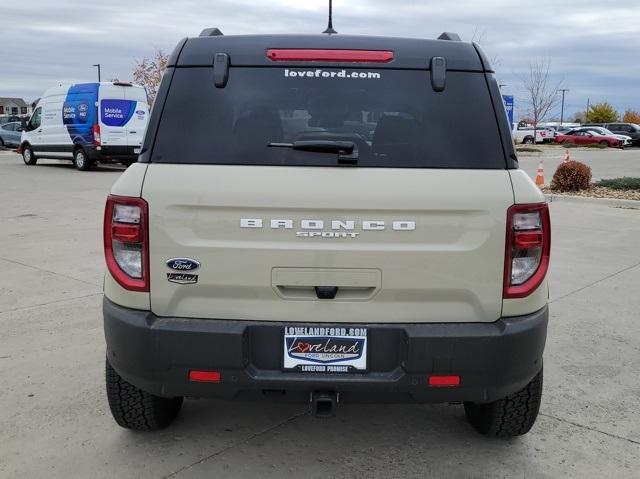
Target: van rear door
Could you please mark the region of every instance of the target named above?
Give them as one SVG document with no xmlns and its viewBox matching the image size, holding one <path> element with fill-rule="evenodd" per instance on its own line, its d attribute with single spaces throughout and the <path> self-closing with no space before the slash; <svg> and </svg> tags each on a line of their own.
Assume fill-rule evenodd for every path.
<svg viewBox="0 0 640 479">
<path fill-rule="evenodd" d="M 144 88 L 135 85 L 125 89 L 125 98 L 132 103 L 133 113 L 129 121 L 125 124 L 125 128 L 127 140 L 127 145 L 134 148 L 134 153 L 139 153 L 148 121 L 149 111 L 146 92 Z"/>
<path fill-rule="evenodd" d="M 102 145 L 107 146 L 127 146 L 127 136 L 124 126 L 132 113 L 131 103 L 125 98 L 125 87 L 109 84 L 101 83 L 99 90 L 99 121 L 101 141 Z"/>
</svg>

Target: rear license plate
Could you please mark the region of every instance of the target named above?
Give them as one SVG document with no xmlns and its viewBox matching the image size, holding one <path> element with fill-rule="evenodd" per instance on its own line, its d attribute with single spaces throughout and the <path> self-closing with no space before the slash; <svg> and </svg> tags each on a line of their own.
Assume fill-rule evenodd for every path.
<svg viewBox="0 0 640 479">
<path fill-rule="evenodd" d="M 284 356 L 283 365 L 284 370 L 303 372 L 337 373 L 366 372 L 367 366 L 367 329 L 356 327 L 307 327 L 285 326 L 283 352 Z"/>
</svg>

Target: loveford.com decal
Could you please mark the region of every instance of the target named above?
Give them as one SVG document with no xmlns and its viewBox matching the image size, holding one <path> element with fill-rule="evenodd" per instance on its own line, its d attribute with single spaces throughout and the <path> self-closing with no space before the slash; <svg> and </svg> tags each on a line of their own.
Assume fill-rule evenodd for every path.
<svg viewBox="0 0 640 479">
<path fill-rule="evenodd" d="M 365 71 L 360 71 L 334 70 L 325 70 L 321 69 L 309 70 L 296 70 L 284 69 L 284 76 L 289 78 L 293 77 L 298 78 L 338 78 L 361 79 L 381 79 L 381 74 L 377 72 Z"/>
</svg>

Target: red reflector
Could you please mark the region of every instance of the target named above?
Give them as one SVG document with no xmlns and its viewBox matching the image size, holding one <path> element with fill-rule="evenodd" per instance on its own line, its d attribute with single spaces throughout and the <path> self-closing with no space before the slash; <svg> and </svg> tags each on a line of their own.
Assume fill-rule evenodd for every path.
<svg viewBox="0 0 640 479">
<path fill-rule="evenodd" d="M 139 243 L 141 240 L 140 227 L 141 226 L 137 225 L 117 223 L 112 225 L 112 239 L 125 243 Z"/>
<path fill-rule="evenodd" d="M 266 56 L 273 61 L 317 61 L 340 62 L 386 63 L 392 61 L 394 56 L 392 51 L 356 50 L 334 50 L 312 49 L 269 49 Z"/>
<path fill-rule="evenodd" d="M 218 371 L 209 371 L 189 370 L 189 380 L 197 382 L 216 382 L 216 383 L 221 381 L 221 373 Z"/>
<path fill-rule="evenodd" d="M 460 376 L 456 375 L 431 375 L 428 379 L 429 386 L 436 387 L 455 387 L 460 385 Z"/>
<path fill-rule="evenodd" d="M 543 237 L 542 232 L 538 231 L 523 231 L 519 232 L 515 232 L 514 244 L 517 249 L 531 249 L 541 247 L 543 241 Z"/>
</svg>

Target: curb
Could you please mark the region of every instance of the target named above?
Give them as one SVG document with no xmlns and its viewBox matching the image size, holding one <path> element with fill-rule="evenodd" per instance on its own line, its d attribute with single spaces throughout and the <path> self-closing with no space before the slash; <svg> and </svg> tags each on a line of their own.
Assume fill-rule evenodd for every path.
<svg viewBox="0 0 640 479">
<path fill-rule="evenodd" d="M 596 204 L 601 206 L 620 207 L 635 209 L 640 209 L 640 200 L 632 200 L 609 198 L 604 198 L 586 197 L 570 195 L 545 194 L 545 197 L 549 203 L 559 201 L 575 203 L 587 203 Z"/>
</svg>

